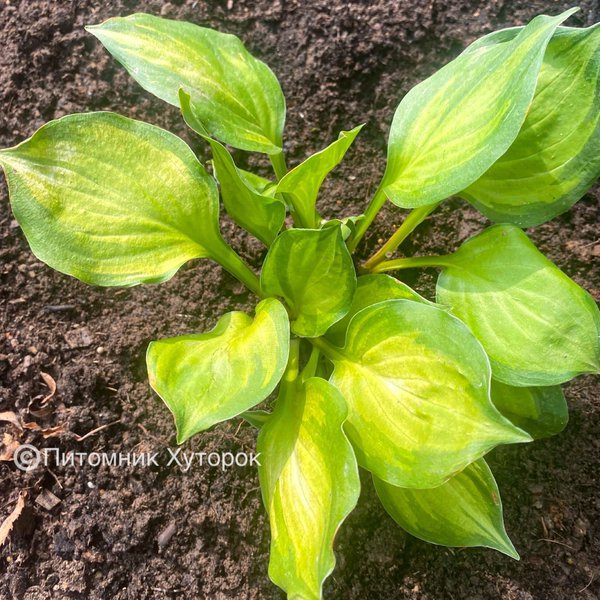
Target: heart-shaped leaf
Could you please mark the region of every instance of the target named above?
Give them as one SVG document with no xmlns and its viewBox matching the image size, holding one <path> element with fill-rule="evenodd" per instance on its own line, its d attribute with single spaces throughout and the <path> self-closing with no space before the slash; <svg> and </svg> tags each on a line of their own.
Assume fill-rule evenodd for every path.
<svg viewBox="0 0 600 600">
<path fill-rule="evenodd" d="M 335 560 L 332 546 L 338 528 L 356 504 L 361 489 L 355 455 L 341 427 L 348 413 L 344 400 L 336 389 L 323 379 L 311 378 L 302 383 L 298 380 L 284 383 L 274 413 L 262 427 L 258 440 L 261 463 L 259 474 L 264 503 L 269 514 L 271 529 L 271 546 L 269 574 L 274 583 L 286 591 L 288 598 L 322 599 L 322 582 L 333 571 Z"/>
<path fill-rule="evenodd" d="M 341 392 L 350 407 L 345 429 L 355 449 L 359 464 L 387 482 L 404 487 L 428 488 L 437 486 L 497 445 L 531 440 L 527 434 L 516 428 L 495 409 L 489 397 L 490 369 L 488 360 L 481 346 L 463 323 L 442 309 L 410 300 L 388 300 L 363 309 L 353 318 L 348 327 L 345 346 L 342 350 L 318 340 L 318 344 L 335 365 L 331 381 Z"/>
<path fill-rule="evenodd" d="M 578 201 L 600 175 L 600 98 L 597 87 L 597 74 L 600 67 L 600 24 L 586 29 L 559 28 L 548 45 L 540 73 L 534 98 L 521 131 L 507 152 L 480 178 L 460 194 L 492 220 L 513 223 L 525 228 L 544 222 L 565 211 Z"/>
<path fill-rule="evenodd" d="M 342 131 L 338 139 L 323 150 L 312 155 L 299 165 L 290 171 L 282 178 L 277 187 L 277 192 L 287 194 L 292 197 L 294 209 L 298 215 L 301 223 L 308 227 L 317 227 L 318 221 L 315 207 L 319 190 L 325 178 L 340 162 L 363 126 L 363 124 L 349 131 Z"/>
<path fill-rule="evenodd" d="M 410 91 L 398 106 L 391 127 L 388 150 L 388 165 L 381 185 L 388 198 L 399 206 L 409 208 L 432 204 L 464 189 L 481 176 L 510 146 L 519 132 L 534 94 L 537 79 L 546 46 L 557 26 L 577 9 L 573 9 L 555 17 L 537 16 L 513 40 L 493 45 L 480 45 L 474 50 L 468 48 L 457 58 Z"/>
<path fill-rule="evenodd" d="M 282 146 L 282 134 L 285 118 L 285 101 L 278 80 L 267 65 L 252 56 L 237 37 L 185 22 L 169 20 L 146 14 L 134 14 L 127 17 L 112 18 L 99 25 L 87 27 L 142 87 L 172 105 L 179 106 L 179 91 L 182 87 L 190 96 L 189 108 L 195 119 L 211 135 L 236 148 L 273 154 L 280 153 Z"/>
<path fill-rule="evenodd" d="M 326 332 L 326 337 L 329 341 L 338 346 L 343 346 L 348 325 L 353 317 L 361 310 L 376 303 L 392 299 L 406 299 L 429 304 L 433 304 L 417 293 L 404 283 L 390 276 L 382 274 L 369 274 L 358 277 L 356 289 L 350 309 L 346 315 Z"/>
<path fill-rule="evenodd" d="M 445 259 L 446 266 L 439 277 L 437 285 L 437 301 L 447 305 L 455 315 L 465 322 L 482 344 L 491 360 L 494 377 L 504 383 L 517 386 L 548 386 L 560 384 L 582 373 L 600 371 L 600 312 L 592 297 L 540 253 L 520 229 L 511 225 L 496 225 L 485 230 L 462 245 L 457 252 Z"/>
<path fill-rule="evenodd" d="M 218 220 L 218 193 L 213 180 L 199 163 L 189 147 L 178 137 L 157 127 L 107 112 L 70 115 L 44 125 L 29 139 L 13 148 L 0 151 L 0 162 L 7 176 L 13 211 L 37 257 L 55 269 L 96 285 L 121 286 L 159 282 L 168 279 L 188 260 L 200 257 L 224 258 L 232 252 L 221 238 Z"/>
<path fill-rule="evenodd" d="M 480 459 L 467 467 L 444 484 L 432 489 L 407 489 L 391 485 L 374 477 L 375 489 L 385 509 L 400 526 L 415 537 L 431 543 L 454 547 L 470 547 L 481 546 L 495 549 L 518 560 L 519 556 L 505 531 L 499 491 L 492 473 L 484 460 Z"/>
<path fill-rule="evenodd" d="M 282 232 L 272 245 L 265 260 L 261 276 L 261 287 L 266 294 L 283 297 L 291 310 L 292 331 L 302 337 L 316 337 L 325 333 L 330 326 L 344 316 L 350 307 L 356 286 L 356 277 L 352 259 L 345 244 L 339 226 L 317 230 L 307 229 L 293 229 Z"/>
<path fill-rule="evenodd" d="M 175 418 L 178 443 L 182 443 L 196 433 L 242 413 L 265 399 L 274 389 L 284 372 L 289 350 L 289 324 L 286 310 L 277 299 L 265 299 L 257 305 L 255 319 L 241 312 L 230 312 L 221 317 L 214 329 L 208 333 L 183 336 L 151 342 L 147 354 L 147 364 L 150 384 L 168 406 Z"/>
<path fill-rule="evenodd" d="M 541 387 L 512 387 L 492 379 L 491 397 L 494 404 L 499 411 L 514 424 L 527 432 L 535 439 L 550 437 L 563 431 L 568 422 L 568 408 L 564 394 L 560 386 Z"/>
</svg>

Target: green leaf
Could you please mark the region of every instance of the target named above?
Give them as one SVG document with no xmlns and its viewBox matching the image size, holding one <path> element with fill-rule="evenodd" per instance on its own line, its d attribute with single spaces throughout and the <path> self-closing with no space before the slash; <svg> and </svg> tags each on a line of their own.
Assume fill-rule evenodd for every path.
<svg viewBox="0 0 600 600">
<path fill-rule="evenodd" d="M 218 258 L 230 252 L 219 232 L 218 193 L 213 180 L 183 141 L 165 130 L 108 112 L 70 115 L 44 125 L 32 137 L 13 148 L 0 151 L 0 162 L 6 174 L 14 213 L 37 257 L 57 270 L 74 276 L 88 283 L 106 286 L 126 286 L 167 280 L 188 260 L 200 257 Z"/>
<path fill-rule="evenodd" d="M 336 227 L 341 227 L 342 237 L 345 242 L 352 235 L 354 235 L 357 224 L 364 220 L 365 216 L 362 214 L 360 215 L 347 217 L 340 219 L 321 220 L 321 228 Z"/>
<path fill-rule="evenodd" d="M 240 416 L 250 424 L 260 430 L 270 417 L 271 413 L 261 410 L 252 410 L 243 412 Z"/>
<path fill-rule="evenodd" d="M 513 40 L 500 44 L 467 49 L 457 58 L 410 91 L 398 106 L 391 128 L 388 150 L 388 165 L 381 186 L 389 199 L 396 205 L 407 208 L 432 204 L 463 190 L 480 177 L 512 144 L 522 125 L 535 90 L 537 78 L 546 46 L 557 26 L 573 13 L 574 9 L 555 17 L 537 16 Z"/>
<path fill-rule="evenodd" d="M 220 186 L 223 203 L 227 212 L 235 222 L 260 240 L 267 246 L 271 244 L 279 232 L 285 220 L 286 210 L 285 204 L 278 199 L 258 193 L 238 170 L 228 150 L 221 144 L 208 136 L 203 136 L 212 148 L 214 172 Z"/>
<path fill-rule="evenodd" d="M 202 125 L 201 133 L 205 132 L 236 148 L 273 154 L 281 152 L 285 110 L 285 101 L 278 81 L 267 65 L 252 56 L 237 37 L 187 23 L 164 19 L 146 14 L 134 14 L 127 17 L 110 18 L 101 25 L 86 27 L 126 69 L 143 88 L 172 105 L 179 106 L 179 91 L 182 87 L 191 97 L 189 107 L 195 122 Z"/>
<path fill-rule="evenodd" d="M 288 194 L 292 197 L 294 209 L 298 214 L 301 222 L 308 227 L 315 227 L 319 224 L 315 207 L 319 190 L 325 178 L 340 162 L 363 126 L 363 124 L 349 131 L 342 131 L 336 141 L 323 150 L 312 155 L 299 165 L 290 171 L 282 178 L 277 187 L 277 192 Z"/>
<path fill-rule="evenodd" d="M 593 298 L 540 253 L 520 229 L 511 225 L 496 225 L 465 242 L 456 253 L 445 259 L 446 265 L 439 277 L 437 285 L 437 301 L 447 305 L 455 315 L 465 322 L 482 344 L 490 358 L 494 377 L 504 383 L 517 386 L 547 386 L 560 384 L 582 373 L 600 371 L 600 313 Z"/>
<path fill-rule="evenodd" d="M 350 308 L 356 285 L 356 277 L 352 260 L 338 227 L 318 230 L 304 229 L 293 229 L 282 232 L 272 245 L 265 260 L 261 276 L 261 286 L 266 294 L 283 297 L 291 310 L 292 331 L 302 337 L 316 337 L 322 335 L 334 323 L 343 317 Z"/>
<path fill-rule="evenodd" d="M 568 408 L 564 394 L 560 386 L 543 387 L 512 387 L 492 379 L 491 397 L 494 404 L 501 413 L 514 424 L 527 432 L 535 439 L 550 437 L 563 431 L 568 422 Z"/>
<path fill-rule="evenodd" d="M 491 471 L 484 460 L 480 459 L 467 467 L 444 484 L 432 489 L 409 489 L 396 487 L 374 477 L 376 491 L 385 509 L 400 526 L 415 537 L 431 543 L 454 547 L 470 547 L 481 546 L 495 549 L 517 560 L 519 556 L 505 531 L 500 497 L 498 488 Z"/>
<path fill-rule="evenodd" d="M 565 211 L 578 201 L 600 175 L 600 95 L 598 91 L 598 74 L 600 67 L 600 24 L 586 29 L 559 28 L 549 43 L 540 73 L 534 98 L 521 131 L 507 152 L 479 179 L 460 194 L 492 220 L 513 223 L 522 227 L 529 227 L 546 221 Z"/>
<path fill-rule="evenodd" d="M 344 400 L 336 389 L 323 379 L 311 378 L 302 383 L 298 381 L 283 388 L 272 416 L 261 429 L 257 445 L 261 458 L 259 474 L 264 503 L 269 514 L 272 537 L 269 568 L 271 580 L 287 592 L 287 597 L 308 600 L 322 599 L 322 582 L 333 570 L 335 562 L 332 546 L 338 528 L 356 504 L 361 489 L 354 452 L 341 427 L 348 413 Z"/>
<path fill-rule="evenodd" d="M 370 274 L 358 277 L 356 291 L 354 295 L 350 309 L 346 315 L 326 332 L 326 337 L 329 341 L 338 346 L 343 346 L 348 325 L 353 317 L 361 310 L 376 303 L 392 299 L 406 299 L 434 305 L 404 283 L 390 276 L 382 274 Z"/>
<path fill-rule="evenodd" d="M 355 449 L 359 464 L 387 482 L 404 487 L 430 488 L 438 486 L 498 444 L 529 441 L 530 437 L 515 427 L 494 408 L 489 397 L 490 366 L 482 347 L 463 323 L 442 309 L 410 300 L 389 300 L 368 307 L 357 313 L 348 326 L 345 348 L 339 349 L 319 342 L 324 352 L 334 363 L 332 382 L 341 392 L 350 407 L 345 429 Z"/>
<path fill-rule="evenodd" d="M 183 336 L 151 342 L 147 354 L 147 364 L 150 384 L 163 400 L 174 415 L 177 431 L 177 442 L 182 443 L 196 433 L 242 413 L 265 399 L 274 389 L 284 372 L 289 350 L 289 325 L 286 310 L 277 299 L 265 299 L 257 305 L 255 319 L 241 312 L 230 312 L 221 317 L 214 329 L 207 333 Z"/>
</svg>

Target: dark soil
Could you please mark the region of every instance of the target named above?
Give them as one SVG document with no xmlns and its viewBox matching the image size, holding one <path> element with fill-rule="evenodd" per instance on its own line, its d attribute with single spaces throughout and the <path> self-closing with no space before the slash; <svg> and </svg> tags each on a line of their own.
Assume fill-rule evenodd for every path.
<svg viewBox="0 0 600 600">
<path fill-rule="evenodd" d="M 45 428 L 63 424 L 65 432 L 45 440 L 40 430 L 18 434 L 9 424 L 0 425 L 5 447 L 15 437 L 39 447 L 58 447 L 63 452 L 162 452 L 160 468 L 62 467 L 23 473 L 11 461 L 0 462 L 0 520 L 10 513 L 21 490 L 27 490 L 26 509 L 0 554 L 1 599 L 266 599 L 283 597 L 267 577 L 269 535 L 254 468 L 192 468 L 187 474 L 165 464 L 165 448 L 176 447 L 170 413 L 151 392 L 145 378 L 144 353 L 150 339 L 210 329 L 222 312 L 234 309 L 252 310 L 255 299 L 217 266 L 202 260 L 189 264 L 168 283 L 131 289 L 95 289 L 52 271 L 33 257 L 11 214 L 3 179 L 0 212 L 0 411 L 14 411 Z M 288 100 L 287 149 L 292 164 L 332 141 L 339 131 L 365 121 L 367 125 L 345 162 L 325 184 L 319 206 L 327 216 L 360 213 L 383 170 L 386 133 L 395 107 L 405 92 L 460 52 L 465 45 L 491 30 L 526 22 L 537 13 L 561 11 L 571 3 L 546 0 L 342 2 L 336 0 L 286 1 L 86 1 L 4 0 L 0 2 L 0 147 L 12 145 L 33 133 L 44 122 L 71 112 L 108 109 L 157 124 L 183 136 L 206 159 L 205 147 L 187 131 L 176 110 L 144 93 L 82 27 L 112 16 L 144 11 L 212 26 L 238 35 L 278 74 Z M 486 549 L 456 550 L 428 545 L 403 534 L 379 506 L 367 476 L 359 506 L 345 524 L 336 543 L 338 566 L 325 587 L 329 599 L 597 598 L 600 594 L 599 496 L 600 408 L 597 381 L 584 376 L 566 387 L 572 417 L 566 431 L 555 439 L 496 450 L 489 458 L 503 495 L 507 529 L 522 557 L 520 563 Z M 539 247 L 596 297 L 600 297 L 599 195 L 596 190 L 566 214 L 530 233 Z M 448 201 L 419 230 L 408 252 L 448 252 L 487 223 L 461 201 Z M 198 451 L 253 451 L 256 431 L 233 421 L 196 437 L 184 447 Z M 401 212 L 388 206 L 360 251 L 365 255 L 401 221 Z M 225 232 L 252 267 L 260 265 L 262 247 L 225 224 Z M 58 384 L 49 415 L 35 418 L 27 409 L 48 392 L 40 373 L 50 374 Z M 581 0 L 582 9 L 569 23 L 581 27 L 600 20 L 597 0 Z M 420 283 L 431 296 L 435 272 L 407 273 L 409 283 Z M 61 502 L 49 511 L 34 501 L 43 489 L 52 491 Z M 159 548 L 158 536 L 173 522 L 176 534 Z M 237 153 L 238 161 L 264 167 L 263 163 Z M 104 425 L 110 425 L 80 442 L 75 438 Z"/>
</svg>

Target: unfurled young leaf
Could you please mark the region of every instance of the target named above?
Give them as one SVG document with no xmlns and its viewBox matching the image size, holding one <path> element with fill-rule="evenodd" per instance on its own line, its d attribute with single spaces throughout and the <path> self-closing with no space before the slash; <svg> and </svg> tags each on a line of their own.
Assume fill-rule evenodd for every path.
<svg viewBox="0 0 600 600">
<path fill-rule="evenodd" d="M 112 18 L 99 25 L 87 27 L 142 87 L 172 105 L 179 106 L 179 91 L 182 87 L 190 96 L 189 108 L 197 122 L 211 135 L 236 148 L 273 154 L 280 153 L 282 146 L 282 134 L 285 118 L 285 101 L 278 81 L 267 65 L 252 56 L 237 37 L 192 24 L 165 19 L 146 14 L 135 14 L 130 16 Z"/>
<path fill-rule="evenodd" d="M 218 194 L 213 180 L 199 163 L 190 149 L 181 139 L 157 127 L 107 112 L 70 115 L 44 125 L 32 137 L 13 148 L 0 151 L 0 161 L 8 180 L 13 211 L 37 257 L 57 270 L 95 285 L 120 286 L 159 282 L 168 279 L 188 260 L 200 257 L 224 258 L 232 252 L 220 236 L 218 218 Z"/>
<path fill-rule="evenodd" d="M 534 98 L 523 126 L 510 148 L 485 174 L 460 194 L 492 220 L 513 223 L 524 228 L 544 222 L 565 211 L 580 199 L 600 174 L 600 98 L 597 75 L 600 68 L 600 24 L 585 29 L 559 28 L 549 43 L 540 73 Z M 488 43 L 494 43 L 499 36 L 493 35 Z M 516 36 L 518 31 L 510 30 Z"/>
<path fill-rule="evenodd" d="M 371 274 L 360 276 L 357 280 L 357 286 L 350 309 L 346 315 L 326 332 L 326 337 L 329 341 L 338 346 L 343 346 L 348 325 L 353 317 L 361 310 L 376 303 L 392 299 L 406 299 L 429 304 L 433 304 L 421 296 L 404 283 L 390 276 L 383 274 Z"/>
<path fill-rule="evenodd" d="M 293 169 L 282 178 L 277 187 L 277 192 L 288 194 L 292 197 L 294 209 L 298 215 L 301 223 L 306 227 L 316 227 L 318 223 L 318 218 L 315 207 L 319 190 L 325 178 L 340 162 L 363 126 L 361 125 L 349 131 L 342 131 L 338 139 L 322 151 L 317 152 Z"/>
<path fill-rule="evenodd" d="M 285 231 L 275 240 L 266 257 L 261 276 L 261 287 L 266 294 L 282 297 L 290 308 L 291 327 L 293 332 L 302 337 L 316 337 L 324 334 L 331 325 L 343 317 L 350 308 L 356 285 L 356 277 L 352 259 L 342 238 L 340 227 L 317 230 L 307 229 L 293 229 Z"/>
<path fill-rule="evenodd" d="M 593 298 L 540 253 L 520 229 L 511 225 L 496 225 L 465 242 L 457 252 L 445 258 L 445 266 L 437 282 L 437 300 L 448 306 L 455 315 L 465 322 L 482 344 L 490 358 L 494 377 L 504 383 L 517 386 L 550 386 L 565 382 L 582 373 L 596 373 L 600 371 L 600 312 Z"/>
<path fill-rule="evenodd" d="M 514 387 L 492 380 L 491 397 L 494 404 L 501 413 L 514 424 L 527 432 L 535 439 L 550 437 L 563 431 L 568 422 L 568 408 L 565 397 L 560 386 L 540 387 Z"/>
<path fill-rule="evenodd" d="M 352 448 L 341 428 L 348 412 L 344 400 L 335 388 L 321 378 L 310 378 L 303 382 L 298 379 L 283 385 L 274 413 L 260 431 L 257 448 L 261 457 L 259 473 L 263 499 L 269 515 L 271 530 L 271 553 L 269 565 L 269 574 L 274 583 L 286 591 L 287 597 L 308 600 L 321 600 L 323 582 L 334 568 L 335 560 L 332 546 L 338 528 L 357 503 L 360 489 L 357 465 Z"/>
<path fill-rule="evenodd" d="M 150 384 L 171 410 L 175 419 L 178 443 L 182 443 L 196 433 L 237 415 L 258 404 L 272 392 L 282 376 L 287 361 L 289 348 L 289 327 L 287 314 L 282 304 L 277 299 L 267 299 L 258 304 L 254 320 L 243 312 L 231 312 L 221 317 L 215 328 L 208 333 L 183 336 L 151 342 L 147 354 L 147 364 Z"/>
<path fill-rule="evenodd" d="M 498 444 L 530 441 L 529 435 L 511 425 L 493 406 L 489 397 L 490 367 L 483 349 L 471 333 L 459 320 L 437 307 L 410 300 L 388 300 L 363 309 L 349 322 L 344 349 L 327 346 L 323 350 L 335 365 L 331 381 L 341 392 L 350 407 L 345 429 L 356 451 L 359 464 L 389 483 L 404 487 L 428 488 L 438 486 Z"/>
<path fill-rule="evenodd" d="M 482 546 L 495 549 L 517 560 L 519 556 L 506 533 L 503 521 L 502 507 L 498 488 L 492 473 L 484 460 L 480 459 L 467 467 L 444 484 L 432 489 L 408 489 L 393 486 L 374 477 L 375 487 L 385 509 L 400 526 L 415 537 L 431 543 L 447 546 L 460 547 Z"/>
<path fill-rule="evenodd" d="M 409 208 L 432 204 L 463 190 L 481 176 L 511 145 L 521 128 L 534 93 L 538 75 L 546 47 L 557 26 L 573 13 L 572 9 L 556 17 L 537 16 L 512 40 L 499 44 L 478 47 L 474 50 L 468 48 L 457 58 L 411 90 L 399 105 L 391 126 L 388 150 L 388 163 L 382 186 L 387 197 L 398 206 Z"/>
</svg>

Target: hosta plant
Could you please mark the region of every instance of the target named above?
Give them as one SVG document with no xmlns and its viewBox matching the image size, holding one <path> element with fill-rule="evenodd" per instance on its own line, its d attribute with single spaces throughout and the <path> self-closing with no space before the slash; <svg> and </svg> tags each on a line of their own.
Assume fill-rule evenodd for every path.
<svg viewBox="0 0 600 600">
<path fill-rule="evenodd" d="M 567 425 L 567 406 L 559 385 L 580 374 L 600 370 L 600 314 L 592 297 L 539 252 L 522 229 L 545 222 L 570 208 L 591 186 L 600 173 L 599 97 L 600 27 L 563 27 L 572 10 L 555 17 L 538 16 L 525 26 L 498 31 L 480 39 L 402 99 L 392 120 L 385 175 L 364 213 L 327 221 L 315 209 L 320 186 L 354 141 L 362 126 L 341 132 L 337 140 L 288 171 L 284 154 L 285 100 L 275 74 L 233 35 L 139 13 L 87 28 L 146 90 L 180 109 L 187 125 L 211 147 L 212 163 L 210 173 L 181 139 L 158 127 L 109 112 L 73 114 L 48 123 L 22 144 L 0 152 L 14 213 L 35 255 L 52 267 L 96 286 L 128 286 L 166 281 L 190 259 L 210 258 L 244 283 L 258 300 L 253 314 L 233 311 L 222 316 L 212 330 L 151 342 L 146 356 L 150 383 L 174 415 L 178 443 L 227 419 L 242 417 L 258 427 L 259 479 L 271 529 L 270 578 L 292 598 L 321 599 L 323 582 L 334 568 L 333 537 L 359 499 L 359 466 L 370 473 L 384 507 L 401 527 L 418 538 L 449 546 L 485 546 L 519 558 L 504 529 L 499 491 L 484 456 L 495 447 L 557 434 Z M 445 198 L 457 194 L 494 222 L 448 255 L 391 257 L 398 247 Z M 225 241 L 219 227 L 220 199 L 230 218 L 268 248 L 258 276 Z M 360 240 L 387 200 L 408 211 L 399 230 L 367 261 Z M 439 267 L 436 300 L 432 302 L 386 272 L 419 267 Z M 268 155 L 274 171 L 271 180 L 238 168 L 228 147 Z"/>
</svg>

